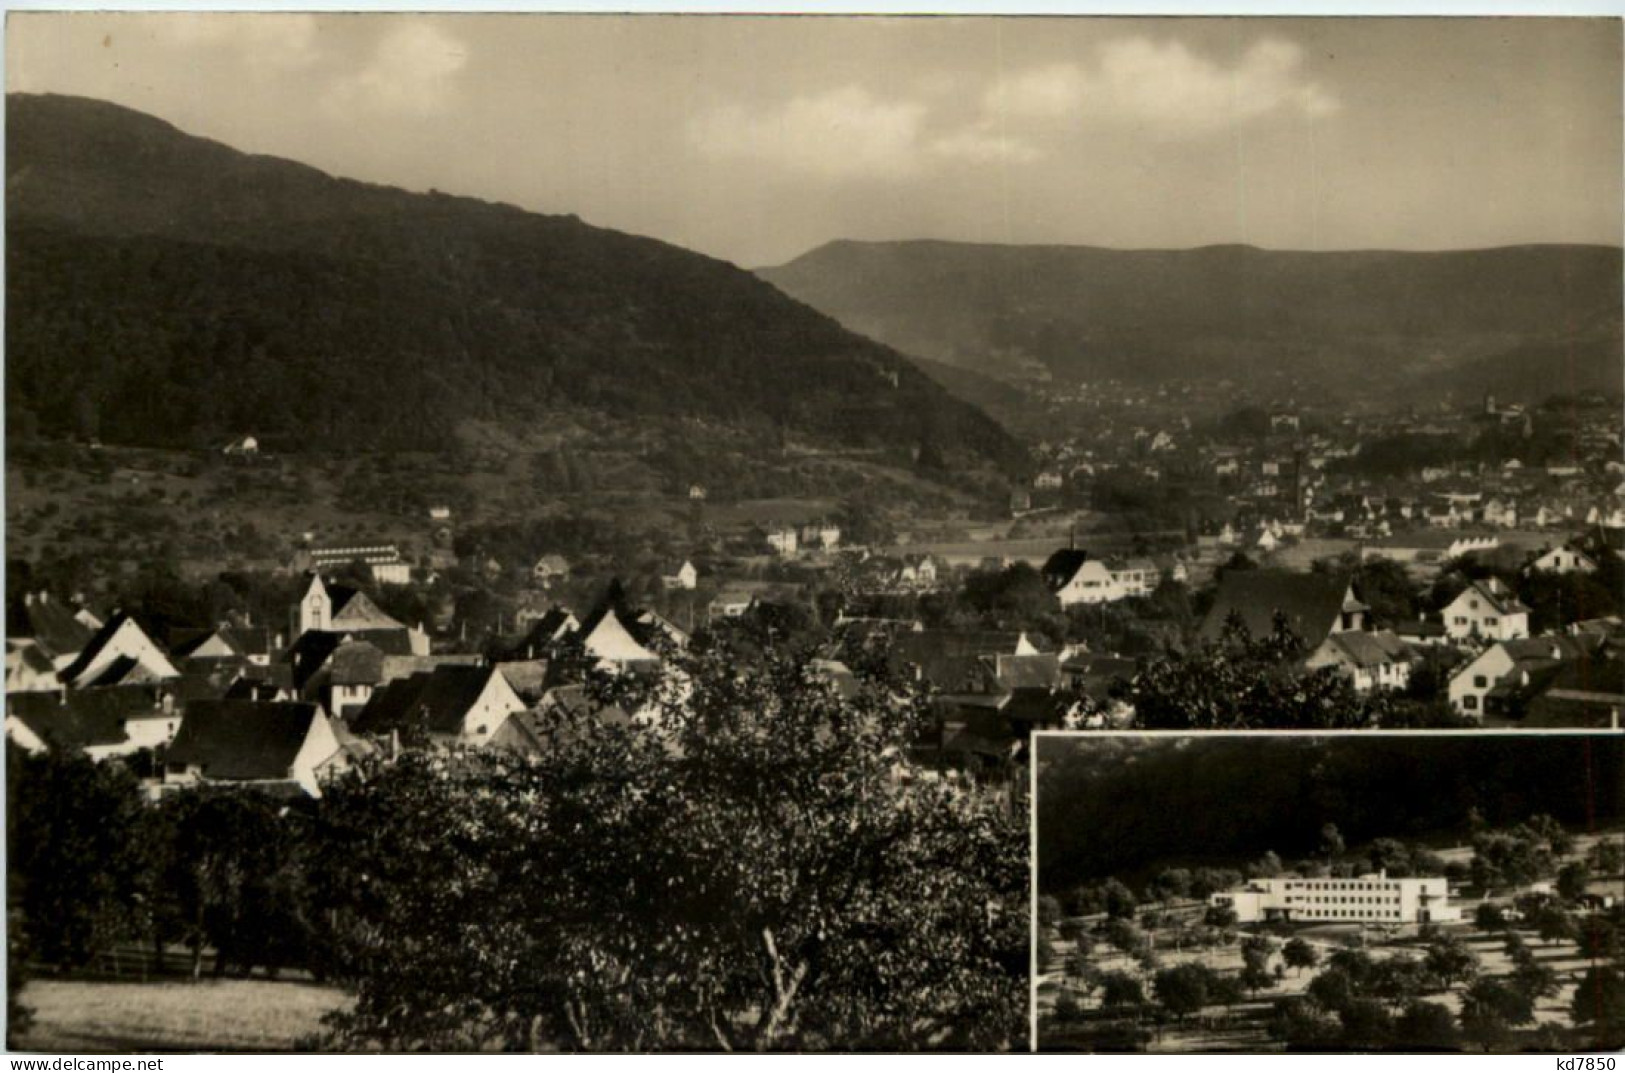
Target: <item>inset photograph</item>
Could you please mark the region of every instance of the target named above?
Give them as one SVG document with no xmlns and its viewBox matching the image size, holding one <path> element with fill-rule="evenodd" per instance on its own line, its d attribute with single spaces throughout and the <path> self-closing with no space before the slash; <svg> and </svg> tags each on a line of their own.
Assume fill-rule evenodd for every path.
<svg viewBox="0 0 1625 1073">
<path fill-rule="evenodd" d="M 1040 1050 L 1102 1052 L 1564 1052 L 1618 1049 L 1625 1041 L 1625 908 L 1625 737 L 1615 734 L 1457 734 L 1430 735 L 1040 735 L 1037 745 L 1037 1043 Z"/>
</svg>

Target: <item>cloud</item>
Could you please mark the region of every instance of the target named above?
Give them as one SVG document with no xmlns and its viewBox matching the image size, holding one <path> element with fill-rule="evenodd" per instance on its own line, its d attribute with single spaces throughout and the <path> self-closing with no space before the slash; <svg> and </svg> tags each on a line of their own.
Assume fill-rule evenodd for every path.
<svg viewBox="0 0 1625 1073">
<path fill-rule="evenodd" d="M 336 81 L 324 102 L 330 111 L 345 112 L 358 108 L 387 112 L 424 115 L 445 111 L 455 94 L 457 79 L 468 62 L 468 50 L 462 41 L 430 21 L 416 20 L 397 25 L 380 39 L 367 63 L 359 70 Z"/>
<path fill-rule="evenodd" d="M 261 69 L 290 70 L 309 66 L 320 57 L 318 23 L 315 15 L 307 13 L 263 13 L 241 14 L 184 12 L 151 15 L 154 32 L 158 38 L 182 49 L 211 48 L 228 48 L 239 52 L 248 66 Z"/>
<path fill-rule="evenodd" d="M 1302 48 L 1280 38 L 1260 40 L 1229 65 L 1198 55 L 1182 43 L 1131 36 L 1104 45 L 1089 63 L 1048 65 L 1002 79 L 986 92 L 983 103 L 987 114 L 1009 120 L 1039 120 L 1071 117 L 1087 125 L 1132 127 L 1157 138 L 1201 136 L 1276 113 L 1318 117 L 1334 113 L 1340 105 L 1331 94 L 1304 76 Z"/>
<path fill-rule="evenodd" d="M 703 153 L 720 158 L 764 161 L 792 171 L 838 180 L 904 177 L 922 167 L 921 138 L 927 107 L 914 101 L 884 101 L 860 86 L 847 86 L 820 93 L 794 97 L 780 106 L 763 110 L 736 105 L 718 107 L 696 118 L 689 127 L 690 140 Z"/>
</svg>

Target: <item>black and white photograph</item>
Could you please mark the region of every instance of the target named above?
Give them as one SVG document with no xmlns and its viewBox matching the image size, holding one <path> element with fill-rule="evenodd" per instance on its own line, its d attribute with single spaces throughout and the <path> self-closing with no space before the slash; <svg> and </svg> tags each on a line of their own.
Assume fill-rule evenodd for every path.
<svg viewBox="0 0 1625 1073">
<path fill-rule="evenodd" d="M 1617 1051 L 1625 1044 L 1625 980 L 1620 971 L 1620 930 L 1625 918 L 1625 739 L 1616 734 L 1470 735 L 1041 735 L 1037 744 L 1039 915 L 1037 1002 L 1041 1050 L 1185 1052 L 1457 1052 L 1490 1053 Z"/>
<path fill-rule="evenodd" d="M 770 1053 L 1435 1049 L 1534 1051 L 1617 1040 L 1621 1003 L 1617 733 L 1625 706 L 1625 185 L 1621 18 L 1030 14 L 308 10 L 6 10 L 4 53 L 4 438 L 7 1049 L 37 1054 Z M 1249 789 L 1287 795 L 1298 758 L 1350 753 L 1334 799 L 1173 840 L 1155 788 L 1094 795 L 1087 757 L 1140 762 L 1116 734 L 1173 731 Z M 1300 884 L 1398 883 L 1402 918 L 1314 917 Z M 1475 970 L 1411 972 L 1400 991 L 1358 975 L 1454 942 Z M 1391 793 L 1388 765 L 1417 764 L 1447 741 L 1462 780 Z M 1325 963 L 1345 947 L 1343 997 L 1271 946 L 1288 928 Z M 1068 749 L 1081 773 L 1075 808 L 1050 795 Z M 1302 734 L 1244 748 L 1202 735 L 1240 730 Z M 1548 786 L 1583 743 L 1592 783 Z M 1114 883 L 1115 911 L 1077 892 Z"/>
</svg>

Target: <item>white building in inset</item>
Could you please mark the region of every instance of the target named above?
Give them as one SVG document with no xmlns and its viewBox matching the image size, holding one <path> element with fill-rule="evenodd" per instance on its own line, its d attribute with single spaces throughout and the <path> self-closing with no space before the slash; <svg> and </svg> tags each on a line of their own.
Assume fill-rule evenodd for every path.
<svg viewBox="0 0 1625 1073">
<path fill-rule="evenodd" d="M 1211 895 L 1210 904 L 1234 909 L 1239 923 L 1269 921 L 1409 924 L 1454 922 L 1461 920 L 1461 909 L 1448 903 L 1448 882 L 1442 877 L 1391 878 L 1381 872 L 1352 878 L 1269 877 L 1251 880 L 1241 887 Z"/>
</svg>

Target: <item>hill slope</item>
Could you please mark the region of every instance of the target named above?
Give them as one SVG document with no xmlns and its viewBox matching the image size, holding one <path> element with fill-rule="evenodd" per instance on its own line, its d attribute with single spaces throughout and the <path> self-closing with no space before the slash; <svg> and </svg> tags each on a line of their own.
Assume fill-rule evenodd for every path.
<svg viewBox="0 0 1625 1073">
<path fill-rule="evenodd" d="M 1048 374 L 1067 380 L 1114 378 L 1132 381 L 1283 375 L 1320 390 L 1352 397 L 1476 394 L 1488 387 L 1515 394 L 1550 393 L 1554 377 L 1568 389 L 1621 387 L 1621 250 L 1591 246 L 1531 246 L 1460 252 L 1277 252 L 1242 246 L 1130 251 L 1082 247 L 993 246 L 924 241 L 891 243 L 832 242 L 785 265 L 759 271 L 762 277 L 848 326 L 913 355 L 1015 380 Z"/>
<path fill-rule="evenodd" d="M 628 417 L 684 417 L 765 436 L 791 435 L 836 446 L 901 448 L 931 442 L 965 458 L 1018 467 L 1023 452 L 991 418 L 951 396 L 897 353 L 853 333 L 732 265 L 655 241 L 501 205 L 341 180 L 291 161 L 243 154 L 127 108 L 75 97 L 11 95 L 7 97 L 8 415 L 15 427 L 145 445 L 200 447 L 249 430 L 281 448 L 440 448 L 469 420 L 523 426 L 568 408 Z"/>
</svg>

